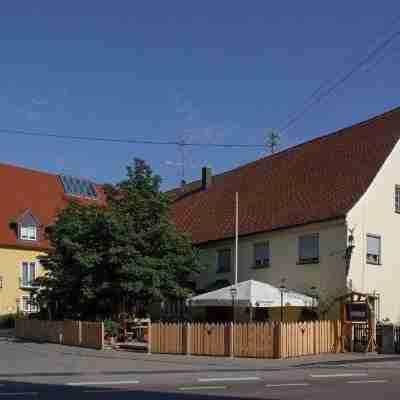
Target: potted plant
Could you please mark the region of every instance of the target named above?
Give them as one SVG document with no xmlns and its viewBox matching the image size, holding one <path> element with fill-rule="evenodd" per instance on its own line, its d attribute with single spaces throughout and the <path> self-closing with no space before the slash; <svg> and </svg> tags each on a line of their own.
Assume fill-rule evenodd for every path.
<svg viewBox="0 0 400 400">
<path fill-rule="evenodd" d="M 120 327 L 119 323 L 110 319 L 104 321 L 105 340 L 111 345 L 113 345 L 115 341 L 115 339 L 118 335 L 119 333 Z"/>
</svg>

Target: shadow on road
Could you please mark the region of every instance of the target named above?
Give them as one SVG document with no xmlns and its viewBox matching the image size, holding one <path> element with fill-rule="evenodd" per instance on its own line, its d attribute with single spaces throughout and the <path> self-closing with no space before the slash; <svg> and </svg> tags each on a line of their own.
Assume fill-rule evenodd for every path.
<svg viewBox="0 0 400 400">
<path fill-rule="evenodd" d="M 14 338 L 14 329 L 0 329 L 0 338 Z"/>
<path fill-rule="evenodd" d="M 315 361 L 306 363 L 302 363 L 296 364 L 295 368 L 305 368 L 309 367 L 313 368 L 316 367 L 337 366 L 353 364 L 377 363 L 389 361 L 400 361 L 400 355 L 386 356 L 375 356 L 369 358 L 367 354 L 366 358 L 357 358 L 340 360 L 328 361 Z"/>
<path fill-rule="evenodd" d="M 172 388 L 168 391 L 163 391 L 159 389 L 140 390 L 135 388 L 115 388 L 84 386 L 74 387 L 57 384 L 48 384 L 10 381 L 0 380 L 0 398 L 9 399 L 13 399 L 22 398 L 26 399 L 35 398 L 42 399 L 73 400 L 85 399 L 108 400 L 114 399 L 121 400 L 129 399 L 148 400 L 221 400 L 228 398 L 222 394 L 191 393 L 181 392 L 178 389 L 175 393 Z M 238 399 L 243 397 L 230 396 L 230 398 L 234 398 Z"/>
</svg>

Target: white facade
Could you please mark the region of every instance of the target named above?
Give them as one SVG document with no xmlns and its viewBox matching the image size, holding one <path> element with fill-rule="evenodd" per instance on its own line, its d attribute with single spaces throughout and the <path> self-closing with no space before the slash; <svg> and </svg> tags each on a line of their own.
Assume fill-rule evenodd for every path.
<svg viewBox="0 0 400 400">
<path fill-rule="evenodd" d="M 390 155 L 386 160 L 368 189 L 348 214 L 346 220 L 348 231 L 353 230 L 354 242 L 355 246 L 351 260 L 348 280 L 348 284 L 355 290 L 365 293 L 377 292 L 380 296 L 380 307 L 379 314 L 380 319 L 389 319 L 394 323 L 400 323 L 400 214 L 395 211 L 395 187 L 400 184 L 400 146 L 398 142 Z M 376 264 L 367 263 L 367 235 L 379 236 L 381 245 L 380 263 Z"/>
<path fill-rule="evenodd" d="M 335 220 L 323 222 L 240 238 L 239 243 L 238 281 L 255 280 L 268 283 L 274 286 L 279 286 L 284 278 L 286 288 L 313 295 L 312 287 L 316 288 L 317 294 L 323 298 L 344 294 L 346 286 L 346 264 L 344 258 L 346 247 L 346 228 L 344 218 Z M 202 247 L 202 253 L 203 261 L 208 267 L 200 276 L 197 281 L 198 289 L 204 289 L 219 280 L 226 280 L 233 283 L 234 279 L 234 240 L 225 240 Z M 319 263 L 299 265 L 298 237 L 307 234 L 319 234 Z M 257 269 L 254 268 L 254 245 L 265 241 L 269 241 L 270 259 L 270 266 Z M 218 250 L 230 248 L 232 257 L 230 273 L 217 273 L 217 258 Z"/>
<path fill-rule="evenodd" d="M 377 317 L 381 320 L 387 319 L 396 324 L 400 324 L 400 213 L 395 207 L 395 187 L 400 185 L 400 142 L 398 142 L 380 169 L 367 190 L 343 219 L 310 224 L 266 233 L 250 235 L 239 239 L 238 282 L 251 279 L 279 286 L 283 278 L 287 288 L 310 294 L 310 289 L 314 286 L 322 299 L 341 295 L 350 289 L 364 293 L 379 294 L 378 311 Z M 209 267 L 200 275 L 197 281 L 198 288 L 203 289 L 219 280 L 234 282 L 234 240 L 224 240 L 201 246 L 203 260 Z M 298 241 L 300 236 L 306 234 L 319 234 L 319 263 L 299 265 L 298 261 L 299 257 Z M 269 242 L 270 262 L 269 267 L 254 269 L 254 245 L 263 242 Z M 232 257 L 230 273 L 217 273 L 217 250 L 230 248 Z M 379 262 L 374 263 L 367 262 L 367 238 L 369 236 L 379 238 Z M 354 238 L 354 249 L 347 269 L 345 256 L 351 231 Z"/>
</svg>

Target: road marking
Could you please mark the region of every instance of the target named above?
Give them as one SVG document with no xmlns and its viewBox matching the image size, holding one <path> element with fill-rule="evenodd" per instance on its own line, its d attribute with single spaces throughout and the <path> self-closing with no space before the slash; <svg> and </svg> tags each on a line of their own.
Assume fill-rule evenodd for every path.
<svg viewBox="0 0 400 400">
<path fill-rule="evenodd" d="M 311 374 L 310 376 L 313 378 L 329 378 L 348 377 L 359 377 L 368 376 L 368 374 L 366 373 L 340 373 L 336 374 Z"/>
<path fill-rule="evenodd" d="M 198 378 L 198 382 L 206 382 L 233 381 L 253 381 L 260 380 L 260 377 L 220 377 L 216 378 Z"/>
<path fill-rule="evenodd" d="M 109 392 L 117 393 L 121 393 L 119 392 L 123 393 L 123 391 L 119 391 L 118 389 L 118 391 L 110 389 L 99 389 L 97 390 L 85 390 L 82 392 L 87 393 L 111 393 Z"/>
<path fill-rule="evenodd" d="M 11 392 L 7 393 L 0 393 L 0 396 L 37 396 L 38 394 L 38 392 Z"/>
<path fill-rule="evenodd" d="M 109 381 L 89 382 L 74 382 L 68 383 L 65 385 L 70 386 L 93 386 L 97 385 L 101 386 L 108 385 L 123 385 L 134 384 L 138 384 L 141 382 L 137 380 L 132 380 L 130 381 Z"/>
<path fill-rule="evenodd" d="M 364 380 L 360 381 L 350 381 L 346 383 L 353 384 L 360 384 L 377 383 L 386 383 L 389 381 L 385 380 Z"/>
<path fill-rule="evenodd" d="M 300 386 L 308 386 L 311 384 L 307 383 L 284 383 L 280 384 L 267 384 L 266 387 L 293 387 Z"/>
<path fill-rule="evenodd" d="M 223 390 L 227 389 L 227 386 L 192 386 L 190 387 L 183 387 L 177 388 L 182 391 L 203 390 Z"/>
</svg>

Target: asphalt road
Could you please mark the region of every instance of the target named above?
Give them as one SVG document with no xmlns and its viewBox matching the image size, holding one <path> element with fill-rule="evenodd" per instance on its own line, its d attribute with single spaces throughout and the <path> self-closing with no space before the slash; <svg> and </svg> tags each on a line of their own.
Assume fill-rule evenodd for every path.
<svg viewBox="0 0 400 400">
<path fill-rule="evenodd" d="M 110 351 L 99 351 L 45 344 L 19 342 L 0 332 L 0 399 L 100 399 L 172 399 L 215 400 L 228 398 L 265 399 L 308 399 L 339 400 L 351 398 L 367 400 L 400 398 L 400 356 L 387 357 L 336 355 L 303 358 L 289 361 L 281 360 L 259 360 L 134 354 Z"/>
</svg>

